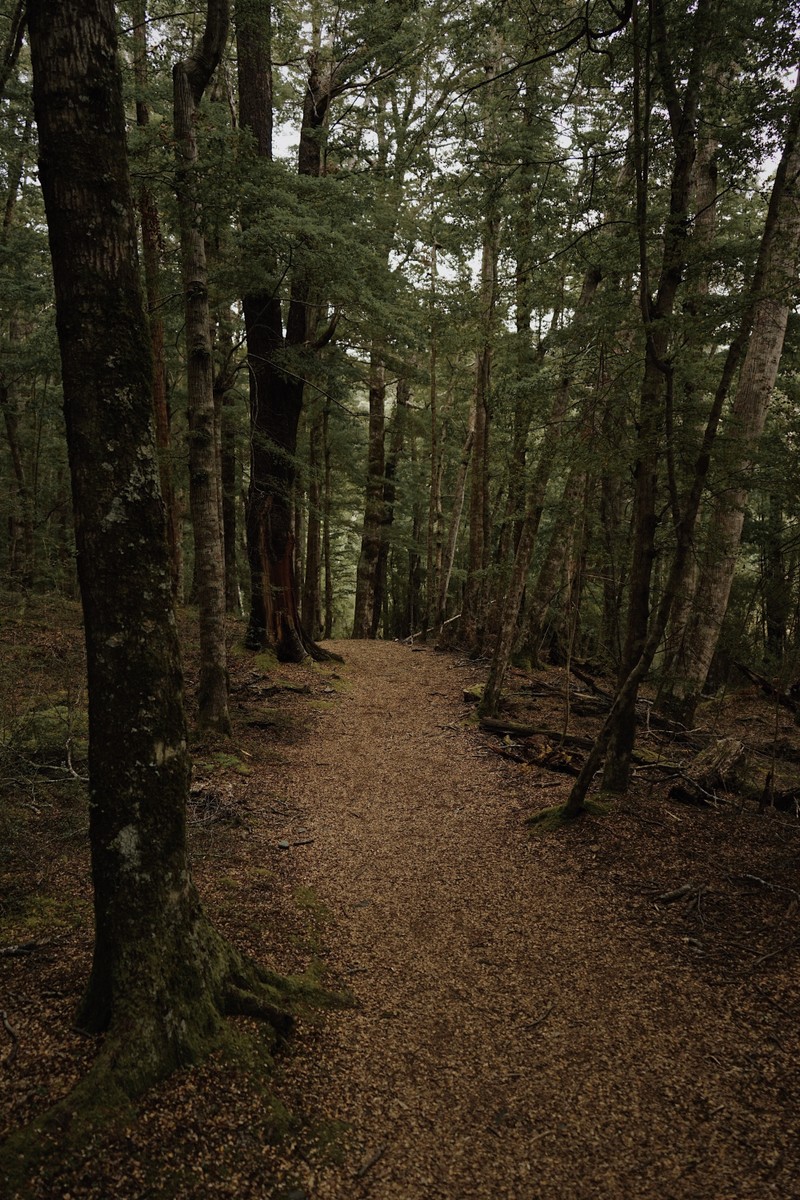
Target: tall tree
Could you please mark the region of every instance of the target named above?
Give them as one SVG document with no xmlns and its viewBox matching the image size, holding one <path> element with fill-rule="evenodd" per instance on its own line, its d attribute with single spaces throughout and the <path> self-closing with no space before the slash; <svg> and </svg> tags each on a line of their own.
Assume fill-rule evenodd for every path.
<svg viewBox="0 0 800 1200">
<path fill-rule="evenodd" d="M 202 909 L 187 863 L 185 814 L 189 773 L 180 661 L 153 423 L 151 345 L 137 261 L 135 212 L 127 160 L 122 86 L 117 57 L 115 11 L 111 0 L 29 0 L 29 24 L 40 163 L 56 290 L 56 308 L 88 667 L 90 746 L 90 834 L 96 929 L 92 971 L 77 1020 L 89 1032 L 107 1031 L 100 1056 L 87 1080 L 52 1113 L 51 1129 L 74 1125 L 76 1114 L 102 1117 L 116 1101 L 139 1094 L 156 1079 L 225 1041 L 223 1014 L 248 1011 L 286 1029 L 289 1018 L 278 979 L 246 960 L 213 929 Z M 16 1159 L 13 1139 L 4 1166 Z"/>
</svg>

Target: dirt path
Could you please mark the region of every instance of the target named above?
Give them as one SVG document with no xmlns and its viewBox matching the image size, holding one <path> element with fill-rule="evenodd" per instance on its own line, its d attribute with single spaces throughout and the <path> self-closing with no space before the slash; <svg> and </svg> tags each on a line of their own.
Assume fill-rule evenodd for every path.
<svg viewBox="0 0 800 1200">
<path fill-rule="evenodd" d="M 341 1154 L 309 1151 L 302 1186 L 312 1200 L 429 1200 L 759 1197 L 796 1195 L 794 1132 L 769 1084 L 769 1071 L 752 1067 L 770 1048 L 760 1032 L 740 1027 L 723 994 L 664 952 L 620 913 L 600 860 L 591 871 L 593 831 L 586 825 L 577 838 L 528 839 L 522 820 L 537 776 L 521 774 L 481 750 L 477 737 L 456 722 L 464 713 L 460 690 L 472 677 L 449 657 L 384 643 L 347 644 L 343 692 L 320 718 L 318 735 L 292 753 L 286 783 L 304 809 L 312 837 L 300 870 L 330 913 L 324 956 L 350 979 L 359 1007 L 327 1017 L 322 1032 L 304 1034 L 283 1069 L 282 1092 L 329 1133 L 341 1121 L 351 1127 Z M 578 850 L 584 870 L 573 869 Z"/>
</svg>

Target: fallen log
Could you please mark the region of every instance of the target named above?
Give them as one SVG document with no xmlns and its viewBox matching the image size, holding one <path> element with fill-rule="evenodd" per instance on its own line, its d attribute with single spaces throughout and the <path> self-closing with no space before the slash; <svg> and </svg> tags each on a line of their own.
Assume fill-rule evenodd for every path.
<svg viewBox="0 0 800 1200">
<path fill-rule="evenodd" d="M 490 732 L 500 735 L 507 734 L 520 737 L 542 737 L 554 743 L 572 746 L 583 749 L 592 749 L 593 739 L 576 735 L 564 734 L 563 732 L 497 718 L 485 717 L 480 719 L 480 726 Z"/>
<path fill-rule="evenodd" d="M 738 660 L 734 660 L 733 665 L 747 678 L 758 685 L 762 690 L 780 705 L 796 715 L 800 714 L 800 703 L 789 694 L 779 688 L 764 676 L 753 670 Z"/>
</svg>

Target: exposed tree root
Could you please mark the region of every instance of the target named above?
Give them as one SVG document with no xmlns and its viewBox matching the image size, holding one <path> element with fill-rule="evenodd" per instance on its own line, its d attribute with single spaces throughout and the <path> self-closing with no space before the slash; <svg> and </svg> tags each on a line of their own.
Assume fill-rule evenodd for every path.
<svg viewBox="0 0 800 1200">
<path fill-rule="evenodd" d="M 526 823 L 534 834 L 542 834 L 552 832 L 575 823 L 588 815 L 599 816 L 604 816 L 608 814 L 611 807 L 610 803 L 588 799 L 577 813 L 570 813 L 565 804 L 553 806 L 540 810 L 527 819 Z"/>
<path fill-rule="evenodd" d="M 207 961 L 209 984 L 204 993 L 184 993 L 173 1009 L 165 1009 L 146 994 L 131 995 L 118 1006 L 97 1058 L 88 1074 L 64 1097 L 26 1127 L 12 1135 L 0 1149 L 0 1194 L 11 1199 L 29 1194 L 32 1181 L 46 1179 L 49 1170 L 57 1170 L 71 1154 L 85 1154 L 90 1143 L 108 1127 L 129 1122 L 135 1114 L 135 1103 L 146 1091 L 175 1070 L 196 1064 L 215 1051 L 242 1061 L 243 1035 L 246 1042 L 244 1058 L 247 1066 L 271 1065 L 270 1052 L 289 1034 L 298 1015 L 315 1007 L 341 1007 L 351 1002 L 348 997 L 327 991 L 307 977 L 284 977 L 261 968 L 219 938 L 209 927 L 214 954 Z M 224 1019 L 228 1016 L 249 1016 L 264 1021 L 269 1034 L 265 1045 L 232 1028 Z"/>
</svg>

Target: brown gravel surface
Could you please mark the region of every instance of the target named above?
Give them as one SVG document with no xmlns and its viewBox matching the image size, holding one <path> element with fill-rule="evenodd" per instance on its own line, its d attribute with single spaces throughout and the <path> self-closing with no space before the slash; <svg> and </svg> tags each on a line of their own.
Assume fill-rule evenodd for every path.
<svg viewBox="0 0 800 1200">
<path fill-rule="evenodd" d="M 282 1085 L 291 1102 L 352 1129 L 341 1163 L 310 1159 L 302 1181 L 310 1198 L 329 1200 L 366 1196 L 387 1200 L 467 1200 L 604 1197 L 785 1197 L 798 1195 L 797 1090 L 789 1074 L 778 1088 L 769 1065 L 775 1049 L 771 1019 L 758 1029 L 739 1019 L 734 998 L 630 920 L 598 853 L 596 821 L 562 837 L 528 839 L 521 821 L 537 781 L 498 762 L 476 734 L 462 728 L 461 691 L 469 671 L 448 657 L 389 644 L 348 644 L 345 692 L 291 768 L 291 789 L 307 808 L 315 842 L 307 876 L 332 915 L 327 954 L 349 974 L 359 1008 L 333 1016 L 307 1049 L 296 1046 Z"/>
<path fill-rule="evenodd" d="M 55 1160 L 24 1194 L 25 1200 L 409 1200 L 693 1200 L 800 1196 L 798 984 L 798 821 L 736 808 L 694 809 L 666 800 L 667 785 L 645 773 L 612 813 L 544 837 L 530 837 L 524 818 L 566 796 L 570 778 L 497 754 L 517 752 L 472 725 L 462 689 L 482 679 L 486 668 L 428 650 L 378 642 L 339 644 L 345 665 L 286 667 L 267 675 L 243 654 L 232 663 L 235 739 L 223 747 L 197 746 L 190 820 L 198 884 L 217 927 L 258 960 L 291 972 L 322 958 L 333 984 L 351 990 L 355 1006 L 303 1021 L 281 1056 L 271 1085 L 294 1120 L 280 1139 L 272 1110 L 248 1074 L 217 1060 L 175 1075 L 148 1094 L 134 1120 L 108 1130 L 67 1163 Z M 0 1136 L 42 1110 L 88 1068 L 94 1046 L 68 1028 L 89 962 L 88 883 L 82 810 L 46 797 L 20 809 L 30 825 L 7 867 L 4 942 L 35 940 L 30 955 L 0 958 L 0 1005 L 16 1038 L 0 1071 Z M 558 728 L 559 707 L 539 699 L 537 719 Z M 659 897 L 692 881 L 687 903 L 659 903 Z M 541 688 L 565 683 L 562 671 L 541 673 Z M 23 891 L 30 877 L 38 888 L 37 908 Z"/>
</svg>

